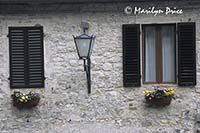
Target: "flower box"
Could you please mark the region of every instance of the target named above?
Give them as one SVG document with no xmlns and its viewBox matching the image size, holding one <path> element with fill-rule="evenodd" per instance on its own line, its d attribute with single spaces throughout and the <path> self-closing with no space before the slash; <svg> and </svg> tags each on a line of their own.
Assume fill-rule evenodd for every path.
<svg viewBox="0 0 200 133">
<path fill-rule="evenodd" d="M 168 88 L 170 89 L 155 89 L 154 91 L 148 90 L 145 91 L 145 99 L 147 104 L 152 105 L 159 106 L 163 106 L 170 105 L 170 104 L 172 100 L 172 98 L 174 94 L 174 89 L 172 88 Z"/>
<path fill-rule="evenodd" d="M 171 96 L 165 96 L 167 97 L 158 98 L 154 98 L 150 99 L 147 97 L 145 97 L 146 101 L 146 103 L 150 104 L 148 105 L 152 105 L 161 106 L 170 105 L 172 98 Z"/>
<path fill-rule="evenodd" d="M 28 94 L 24 94 L 18 91 L 16 91 L 10 96 L 12 97 L 13 105 L 14 106 L 18 108 L 19 109 L 29 109 L 33 107 L 37 106 L 40 100 L 40 97 L 38 93 L 29 92 Z"/>
</svg>

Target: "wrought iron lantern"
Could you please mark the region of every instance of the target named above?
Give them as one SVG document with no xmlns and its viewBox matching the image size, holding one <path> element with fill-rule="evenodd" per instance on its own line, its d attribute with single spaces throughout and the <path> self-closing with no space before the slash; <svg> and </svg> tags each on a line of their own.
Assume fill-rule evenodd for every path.
<svg viewBox="0 0 200 133">
<path fill-rule="evenodd" d="M 88 94 L 92 93 L 91 92 L 91 73 L 90 75 L 91 69 L 90 71 L 91 67 L 90 68 L 91 63 L 90 56 L 91 56 L 94 44 L 95 38 L 95 36 L 90 36 L 85 33 L 85 29 L 84 32 L 82 35 L 77 36 L 73 36 L 75 44 L 79 58 L 80 60 L 81 58 L 84 62 L 84 71 L 86 71 L 87 79 L 88 90 Z"/>
</svg>

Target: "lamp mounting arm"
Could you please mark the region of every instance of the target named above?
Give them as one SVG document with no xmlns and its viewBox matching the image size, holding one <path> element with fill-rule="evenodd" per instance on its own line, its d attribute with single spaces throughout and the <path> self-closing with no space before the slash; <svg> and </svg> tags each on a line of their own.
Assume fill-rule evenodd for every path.
<svg viewBox="0 0 200 133">
<path fill-rule="evenodd" d="M 89 29 L 84 27 L 83 29 L 83 33 L 86 34 L 86 31 Z"/>
<path fill-rule="evenodd" d="M 89 23 L 87 22 L 81 22 L 81 27 L 83 31 L 83 32 L 85 35 L 87 30 L 88 32 L 89 27 Z"/>
<path fill-rule="evenodd" d="M 86 71 L 87 81 L 88 90 L 88 94 L 92 93 L 91 92 L 91 69 L 90 71 L 91 67 L 91 62 L 90 58 L 86 58 L 88 59 L 84 59 L 84 71 Z"/>
</svg>

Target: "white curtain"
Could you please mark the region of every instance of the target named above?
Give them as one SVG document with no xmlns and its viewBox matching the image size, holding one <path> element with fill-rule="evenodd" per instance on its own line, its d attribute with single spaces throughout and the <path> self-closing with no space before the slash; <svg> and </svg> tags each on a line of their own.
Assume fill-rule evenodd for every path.
<svg viewBox="0 0 200 133">
<path fill-rule="evenodd" d="M 156 47 L 155 38 L 156 32 L 154 31 L 156 31 L 154 26 L 149 26 L 145 28 L 145 82 L 155 82 L 156 80 Z"/>
<path fill-rule="evenodd" d="M 174 37 L 174 27 L 172 26 L 162 26 L 162 55 L 163 53 L 162 57 L 163 71 L 163 82 L 174 82 L 175 80 L 175 54 Z"/>
</svg>

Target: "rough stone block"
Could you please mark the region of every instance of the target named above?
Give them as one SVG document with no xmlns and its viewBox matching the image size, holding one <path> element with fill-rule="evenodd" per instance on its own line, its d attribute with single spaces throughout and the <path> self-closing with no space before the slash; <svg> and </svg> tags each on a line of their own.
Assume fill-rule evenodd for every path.
<svg viewBox="0 0 200 133">
<path fill-rule="evenodd" d="M 197 112 L 196 119 L 197 123 L 200 123 L 200 111 L 198 114 Z"/>
<path fill-rule="evenodd" d="M 197 133 L 200 133 L 200 128 L 197 128 Z"/>
</svg>

